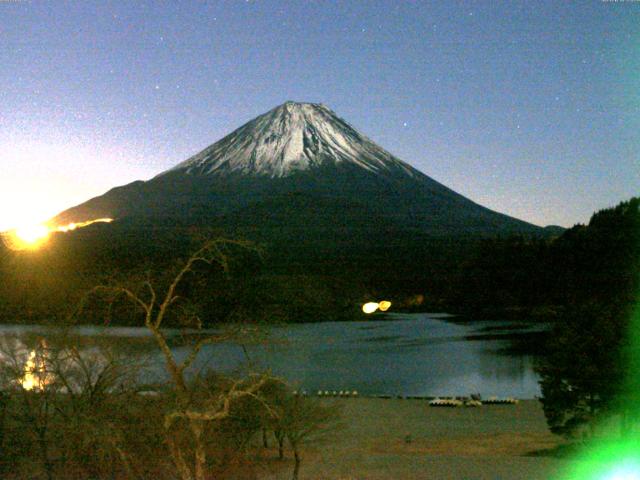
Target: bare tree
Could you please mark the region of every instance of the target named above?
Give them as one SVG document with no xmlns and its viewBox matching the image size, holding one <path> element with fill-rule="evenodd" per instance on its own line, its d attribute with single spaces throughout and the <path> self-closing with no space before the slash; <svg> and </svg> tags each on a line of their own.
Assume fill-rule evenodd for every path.
<svg viewBox="0 0 640 480">
<path fill-rule="evenodd" d="M 131 457 L 127 452 L 125 436 L 128 421 L 121 413 L 130 414 L 132 405 L 138 402 L 136 381 L 140 366 L 108 349 L 90 350 L 80 351 L 73 342 L 65 343 L 52 350 L 49 358 L 50 372 L 64 394 L 54 405 L 64 436 L 64 459 L 70 462 L 84 474 L 95 478 L 114 477 L 117 470 L 127 478 L 135 478 Z"/>
<path fill-rule="evenodd" d="M 55 398 L 58 388 L 55 384 L 48 385 L 51 380 L 46 368 L 47 344 L 41 340 L 34 349 L 28 350 L 21 341 L 14 337 L 8 337 L 3 340 L 0 350 L 2 358 L 2 381 L 4 388 L 18 398 L 17 407 L 13 414 L 14 419 L 20 426 L 22 430 L 35 444 L 35 448 L 41 461 L 45 476 L 49 480 L 54 479 L 54 465 L 52 453 L 51 428 Z"/>
<path fill-rule="evenodd" d="M 120 477 L 134 478 L 129 458 L 123 440 L 124 422 L 116 422 L 114 413 L 124 411 L 123 406 L 132 403 L 122 397 L 134 394 L 131 388 L 135 371 L 131 361 L 118 358 L 101 349 L 80 350 L 62 334 L 46 340 L 39 338 L 35 345 L 28 346 L 28 340 L 15 337 L 4 338 L 0 347 L 3 393 L 13 395 L 10 410 L 12 433 L 11 441 L 18 450 L 17 457 L 26 461 L 34 472 L 33 450 L 39 453 L 41 468 L 39 472 L 48 479 L 57 478 L 64 469 L 66 475 L 72 472 L 95 478 L 103 478 L 121 471 Z"/>
<path fill-rule="evenodd" d="M 205 480 L 207 464 L 206 442 L 203 435 L 208 424 L 227 418 L 234 403 L 243 398 L 250 397 L 262 403 L 267 410 L 271 407 L 260 397 L 260 391 L 271 378 L 266 375 L 255 375 L 250 378 L 233 382 L 224 391 L 194 402 L 194 393 L 187 380 L 186 372 L 192 365 L 205 345 L 222 342 L 246 335 L 248 331 L 245 327 L 229 328 L 221 333 L 204 335 L 190 344 L 188 354 L 181 361 L 176 357 L 170 347 L 168 339 L 163 330 L 163 324 L 171 309 L 184 299 L 177 291 L 186 278 L 197 273 L 196 268 L 199 264 L 219 266 L 225 275 L 230 271 L 230 247 L 238 247 L 242 249 L 258 251 L 252 243 L 240 240 L 216 239 L 206 243 L 185 262 L 164 292 L 157 292 L 150 280 L 143 281 L 141 290 L 132 289 L 122 286 L 97 286 L 89 293 L 107 295 L 113 302 L 118 296 L 123 296 L 139 308 L 144 316 L 144 324 L 151 333 L 163 356 L 176 401 L 175 408 L 165 414 L 164 427 L 171 456 L 181 480 Z M 188 455 L 184 443 L 179 442 L 173 431 L 180 424 L 186 425 L 193 445 L 193 455 Z M 187 317 L 181 319 L 181 323 L 202 331 L 202 322 L 192 309 L 181 309 L 180 314 Z M 189 463 L 189 456 L 194 459 Z"/>
<path fill-rule="evenodd" d="M 272 414 L 269 420 L 269 425 L 278 443 L 278 451 L 280 460 L 284 458 L 284 440 L 288 440 L 294 455 L 294 461 L 293 480 L 298 480 L 302 459 L 302 448 L 303 444 L 319 439 L 338 427 L 339 411 L 335 405 L 323 404 L 317 400 L 300 395 L 294 394 L 283 384 L 273 384 L 268 390 L 267 397 L 272 407 Z"/>
</svg>

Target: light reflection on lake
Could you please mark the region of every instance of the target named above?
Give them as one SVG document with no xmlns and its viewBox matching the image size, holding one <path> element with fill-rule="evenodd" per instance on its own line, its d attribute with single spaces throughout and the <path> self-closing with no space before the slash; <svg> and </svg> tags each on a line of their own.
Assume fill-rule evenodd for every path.
<svg viewBox="0 0 640 480">
<path fill-rule="evenodd" d="M 269 338 L 275 340 L 266 345 L 249 345 L 245 347 L 251 364 L 285 378 L 300 388 L 314 393 L 318 390 L 357 390 L 362 394 L 417 395 L 435 396 L 462 395 L 478 392 L 485 396 L 493 395 L 532 398 L 540 393 L 531 356 L 507 355 L 499 352 L 510 345 L 508 340 L 495 338 L 493 328 L 508 325 L 504 322 L 477 322 L 466 324 L 453 323 L 439 315 L 423 314 L 388 314 L 367 322 L 327 322 L 269 327 Z M 115 327 L 77 327 L 73 333 L 82 337 L 108 334 L 114 343 L 131 355 L 142 354 L 152 355 L 151 363 L 158 366 L 145 375 L 151 380 L 162 372 L 162 359 L 145 328 Z M 247 369 L 247 357 L 241 346 L 233 343 L 205 346 L 193 367 L 194 371 L 204 371 L 209 368 L 228 373 Z M 47 329 L 41 326 L 0 326 L 0 335 L 23 334 L 46 335 Z M 179 358 L 186 354 L 186 349 L 178 347 L 173 350 Z M 474 336 L 475 340 L 468 340 L 467 336 Z M 484 339 L 483 333 L 492 333 Z"/>
</svg>

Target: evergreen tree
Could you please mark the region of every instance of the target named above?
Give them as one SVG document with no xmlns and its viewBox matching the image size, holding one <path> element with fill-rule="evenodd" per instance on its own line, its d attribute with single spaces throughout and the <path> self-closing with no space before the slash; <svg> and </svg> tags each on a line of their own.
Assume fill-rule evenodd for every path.
<svg viewBox="0 0 640 480">
<path fill-rule="evenodd" d="M 584 427 L 593 427 L 595 421 L 604 414 L 614 412 L 619 406 L 617 401 L 622 390 L 626 372 L 626 362 L 624 357 L 628 314 L 625 309 L 595 304 L 591 304 L 570 310 L 556 324 L 548 344 L 548 352 L 537 368 L 539 374 L 542 393 L 541 401 L 551 432 L 570 437 L 579 432 Z"/>
<path fill-rule="evenodd" d="M 549 426 L 553 432 L 569 436 L 577 432 L 584 425 L 593 425 L 595 420 L 607 413 L 618 412 L 625 415 L 625 383 L 628 379 L 632 352 L 637 346 L 633 345 L 632 317 L 640 286 L 640 198 L 634 198 L 615 207 L 594 213 L 588 226 L 575 226 L 553 244 L 553 268 L 558 272 L 556 286 L 566 308 L 564 313 L 555 326 L 547 346 L 547 354 L 537 369 L 541 377 L 542 403 Z"/>
</svg>

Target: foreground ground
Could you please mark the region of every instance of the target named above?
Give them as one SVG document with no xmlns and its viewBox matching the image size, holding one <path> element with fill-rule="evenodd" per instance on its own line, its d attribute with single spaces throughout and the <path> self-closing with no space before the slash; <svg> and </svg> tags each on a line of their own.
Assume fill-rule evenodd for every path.
<svg viewBox="0 0 640 480">
<path fill-rule="evenodd" d="M 557 446 L 562 439 L 549 433 L 539 402 L 532 400 L 523 401 L 514 406 L 485 406 L 477 408 L 431 408 L 424 400 L 376 399 L 336 399 L 343 407 L 343 427 L 321 443 L 309 447 L 305 453 L 301 471 L 301 480 L 320 479 L 362 480 L 391 479 L 454 479 L 458 480 L 501 479 L 547 480 L 555 478 L 567 461 L 539 453 Z M 263 478 L 271 480 L 289 479 L 292 471 L 288 468 L 264 473 Z"/>
</svg>

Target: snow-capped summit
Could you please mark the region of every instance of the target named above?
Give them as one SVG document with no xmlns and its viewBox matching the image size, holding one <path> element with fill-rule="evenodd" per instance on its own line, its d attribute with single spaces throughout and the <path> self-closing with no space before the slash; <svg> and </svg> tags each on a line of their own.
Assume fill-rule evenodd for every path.
<svg viewBox="0 0 640 480">
<path fill-rule="evenodd" d="M 363 135 L 323 104 L 303 103 L 289 101 L 252 120 L 201 152 L 168 171 L 181 171 L 194 175 L 221 175 L 236 173 L 272 177 L 285 177 L 297 171 L 311 169 L 329 164 L 352 164 L 376 173 L 401 170 L 412 176 L 416 173 L 413 168 L 396 158 Z"/>
<path fill-rule="evenodd" d="M 55 226 L 107 217 L 138 224 L 224 225 L 228 227 L 251 226 L 248 236 L 277 234 L 281 238 L 298 239 L 306 235 L 331 246 L 338 237 L 358 238 L 371 245 L 384 244 L 389 241 L 383 232 L 400 231 L 435 236 L 458 235 L 537 234 L 545 233 L 538 227 L 488 209 L 457 193 L 395 157 L 362 134 L 322 104 L 287 102 L 247 123 L 196 155 L 149 180 L 114 188 L 105 194 L 63 212 L 50 221 Z"/>
</svg>

